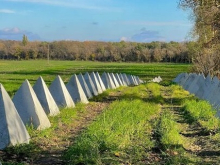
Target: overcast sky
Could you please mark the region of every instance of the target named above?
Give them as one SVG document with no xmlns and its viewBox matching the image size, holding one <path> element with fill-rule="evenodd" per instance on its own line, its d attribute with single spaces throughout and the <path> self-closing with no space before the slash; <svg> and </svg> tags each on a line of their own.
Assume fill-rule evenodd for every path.
<svg viewBox="0 0 220 165">
<path fill-rule="evenodd" d="M 57 40 L 74 40 L 83 41 L 87 40 L 94 41 L 119 41 L 123 40 L 128 41 L 144 42 L 159 41 L 184 41 L 188 39 L 187 36 L 193 24 L 188 19 L 188 13 L 178 8 L 178 0 L 0 0 L 0 39 L 21 40 L 23 35 L 26 34 L 29 40 L 54 41 Z"/>
</svg>

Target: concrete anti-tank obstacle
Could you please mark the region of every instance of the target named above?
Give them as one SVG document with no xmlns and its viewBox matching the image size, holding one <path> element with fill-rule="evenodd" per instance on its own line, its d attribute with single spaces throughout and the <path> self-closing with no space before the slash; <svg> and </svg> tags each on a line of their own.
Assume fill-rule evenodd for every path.
<svg viewBox="0 0 220 165">
<path fill-rule="evenodd" d="M 11 99 L 8 94 L 4 88 L 2 84 L 0 84 L 0 149 L 3 149 L 11 145 L 13 146 L 19 144 L 25 143 L 29 143 L 30 136 L 29 135 L 24 124 L 23 123 Z"/>
<path fill-rule="evenodd" d="M 97 97 L 98 93 L 97 89 L 96 89 L 94 84 L 88 72 L 87 71 L 84 75 L 84 78 L 87 84 L 87 85 L 89 88 L 91 92 L 95 97 L 96 95 Z"/>
<path fill-rule="evenodd" d="M 180 73 L 180 75 L 179 73 L 175 79 L 173 79 L 173 82 L 178 83 L 179 83 L 181 78 L 186 74 L 184 73 Z"/>
<path fill-rule="evenodd" d="M 199 81 L 204 81 L 204 78 L 202 74 L 200 74 L 196 76 L 190 85 L 188 89 L 189 92 L 195 94 L 196 94 L 196 93 L 198 90 L 200 86 L 201 82 Z"/>
<path fill-rule="evenodd" d="M 217 114 L 218 117 L 220 117 L 220 96 L 219 98 L 220 92 L 220 83 L 219 83 L 216 89 L 212 95 L 211 99 L 210 100 L 212 101 L 210 101 L 218 111 Z"/>
<path fill-rule="evenodd" d="M 15 94 L 13 98 L 13 102 L 22 120 L 25 125 L 33 125 L 34 127 L 35 128 L 41 130 L 47 128 L 51 126 L 50 122 L 37 97 L 28 80 L 25 80 L 19 89 Z"/>
<path fill-rule="evenodd" d="M 109 73 L 106 73 L 107 76 L 109 81 L 110 87 L 110 89 L 116 89 L 116 87 Z"/>
<path fill-rule="evenodd" d="M 135 85 L 134 80 L 132 76 L 128 74 L 127 77 L 130 83 L 130 85 Z"/>
<path fill-rule="evenodd" d="M 137 76 L 133 76 L 135 84 L 135 85 L 139 85 L 137 78 Z"/>
<path fill-rule="evenodd" d="M 203 74 L 200 74 L 204 76 L 200 76 L 201 81 L 200 79 L 197 83 L 199 87 L 198 88 L 196 92 L 193 93 L 197 96 L 197 97 L 202 98 L 207 87 L 206 80 L 207 82 L 207 80 Z"/>
<path fill-rule="evenodd" d="M 103 92 L 99 82 L 98 81 L 98 80 L 94 72 L 93 71 L 90 75 L 91 78 L 96 89 L 99 95 L 100 94 Z"/>
<path fill-rule="evenodd" d="M 131 83 L 128 78 L 126 74 L 125 73 L 121 74 L 123 75 L 124 79 L 126 82 L 126 83 L 128 86 L 132 84 Z"/>
<path fill-rule="evenodd" d="M 210 75 L 209 73 L 205 80 L 204 91 L 201 96 L 200 98 L 203 99 L 205 99 L 209 93 L 210 88 L 212 80 L 211 76 Z"/>
<path fill-rule="evenodd" d="M 98 72 L 95 73 L 98 81 L 102 89 L 102 91 L 105 91 L 106 89 L 104 84 Z"/>
<path fill-rule="evenodd" d="M 101 77 L 101 78 L 103 82 L 103 84 L 104 84 L 106 89 L 111 89 L 110 86 L 109 80 L 107 74 L 104 72 Z"/>
<path fill-rule="evenodd" d="M 147 82 L 145 81 L 144 81 L 138 77 L 138 78 L 140 82 L 140 84 Z"/>
<path fill-rule="evenodd" d="M 138 84 L 139 86 L 136 76 L 132 75 L 133 79 L 135 84 L 133 84 L 137 86 Z"/>
<path fill-rule="evenodd" d="M 54 116 L 60 113 L 59 109 L 54 99 L 51 94 L 42 77 L 40 76 L 33 87 L 34 90 L 36 95 L 42 106 L 47 115 L 52 116 Z"/>
<path fill-rule="evenodd" d="M 78 102 L 85 103 L 85 104 L 89 103 L 86 96 L 80 83 L 76 75 L 74 74 L 70 79 L 66 86 L 68 91 L 69 91 L 70 94 L 75 103 Z"/>
<path fill-rule="evenodd" d="M 115 89 L 115 86 L 113 82 L 109 77 L 110 77 L 109 74 L 104 72 L 101 77 L 102 80 L 107 90 L 108 89 Z"/>
<path fill-rule="evenodd" d="M 120 73 L 119 76 L 121 80 L 123 85 L 126 86 L 128 85 L 125 79 L 124 80 L 124 76 Z"/>
<path fill-rule="evenodd" d="M 183 85 L 183 87 L 185 90 L 189 90 L 188 89 L 194 80 L 197 76 L 197 74 L 195 73 L 190 73 L 187 79 Z"/>
<path fill-rule="evenodd" d="M 184 77 L 183 75 L 178 84 L 181 86 L 183 86 L 189 75 L 188 73 L 184 73 Z"/>
<path fill-rule="evenodd" d="M 120 86 L 118 82 L 113 73 L 109 73 L 109 75 L 111 78 L 116 88 L 118 88 Z"/>
<path fill-rule="evenodd" d="M 214 77 L 213 78 L 210 85 L 209 92 L 208 94 L 208 91 L 204 97 L 204 99 L 208 100 L 210 102 L 213 100 L 211 99 L 213 94 L 214 94 L 214 92 L 218 89 L 219 83 L 220 83 L 218 78 L 216 76 Z M 214 97 L 216 97 L 215 95 Z"/>
<path fill-rule="evenodd" d="M 55 79 L 51 84 L 49 88 L 49 90 L 55 101 L 58 106 L 58 107 L 65 108 L 71 108 L 75 107 L 75 104 L 70 95 L 64 83 L 59 75 L 55 78 Z"/>
<path fill-rule="evenodd" d="M 77 75 L 79 81 L 85 94 L 87 95 L 85 96 L 89 99 L 93 97 L 93 96 L 84 78 L 82 74 L 80 73 L 81 74 Z"/>
<path fill-rule="evenodd" d="M 118 73 L 115 73 L 114 75 L 119 84 L 119 86 L 124 86 L 124 85 L 121 80 Z"/>
</svg>

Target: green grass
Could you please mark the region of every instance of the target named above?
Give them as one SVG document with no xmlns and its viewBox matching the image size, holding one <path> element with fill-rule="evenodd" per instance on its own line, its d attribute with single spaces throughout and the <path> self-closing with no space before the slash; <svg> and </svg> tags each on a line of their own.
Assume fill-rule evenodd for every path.
<svg viewBox="0 0 220 165">
<path fill-rule="evenodd" d="M 2 60 L 0 63 L 0 81 L 6 89 L 11 96 L 13 96 L 20 86 L 25 79 L 28 79 L 33 86 L 39 76 L 42 76 L 48 86 L 55 78 L 55 76 L 59 74 L 65 83 L 69 80 L 72 74 L 75 74 L 88 72 L 97 71 L 101 73 L 106 72 L 111 72 L 118 73 L 120 72 L 139 76 L 144 80 L 148 80 L 152 79 L 156 76 L 161 76 L 164 80 L 169 81 L 176 77 L 180 72 L 186 72 L 190 69 L 191 65 L 185 64 L 160 63 L 112 63 L 81 61 L 50 61 L 48 65 L 47 60 L 41 60 L 19 61 L 8 61 Z"/>
<path fill-rule="evenodd" d="M 73 120 L 77 119 L 80 113 L 84 113 L 85 111 L 85 104 L 77 103 L 75 108 L 65 108 L 60 110 L 60 114 L 56 116 L 50 116 L 48 117 L 51 123 L 51 127 L 43 130 L 37 130 L 33 127 L 32 126 L 28 126 L 26 127 L 31 137 L 31 140 L 29 144 L 24 144 L 13 146 L 7 147 L 4 152 L 5 152 L 9 155 L 16 155 L 16 157 L 27 157 L 30 159 L 34 159 L 38 157 L 38 155 L 45 151 L 42 150 L 42 145 L 46 145 L 47 143 L 51 143 L 48 141 L 54 141 L 58 139 L 58 135 L 59 136 L 63 138 L 66 138 L 64 132 L 65 134 L 65 130 L 62 132 L 63 134 L 56 135 L 56 130 L 60 129 L 61 125 L 65 125 L 65 127 L 62 127 L 67 130 L 71 129 L 73 125 Z M 18 164 L 13 162 L 9 161 L 7 162 L 2 163 L 5 164 L 11 164 L 16 165 Z M 19 163 L 22 164 L 26 164 L 24 163 Z M 1 157 L 0 160 L 1 162 Z"/>
<path fill-rule="evenodd" d="M 215 117 L 216 111 L 216 110 L 212 108 L 212 107 L 207 101 L 201 100 L 186 100 L 184 104 L 184 110 L 187 114 L 188 115 L 188 119 L 192 121 L 193 122 L 198 122 L 205 130 L 206 131 L 215 131 L 219 129 L 219 120 Z"/>
<path fill-rule="evenodd" d="M 168 110 L 164 110 L 160 117 L 158 127 L 157 126 L 159 137 L 160 135 L 160 141 L 163 147 L 163 148 L 167 149 L 175 147 L 182 146 L 183 142 L 183 137 L 179 134 L 181 131 L 180 127 L 179 126 L 174 119 L 173 114 Z"/>
<path fill-rule="evenodd" d="M 151 141 L 150 136 L 152 128 L 151 127 L 150 121 L 155 114 L 159 112 L 159 108 L 157 105 L 150 103 L 146 103 L 140 100 L 126 101 L 128 100 L 123 100 L 119 101 L 116 101 L 110 105 L 98 119 L 87 128 L 76 140 L 74 145 L 68 149 L 64 156 L 65 159 L 68 160 L 69 164 L 121 164 L 135 164 L 144 159 L 147 155 L 146 150 L 149 150 L 153 145 L 153 141 Z"/>
</svg>

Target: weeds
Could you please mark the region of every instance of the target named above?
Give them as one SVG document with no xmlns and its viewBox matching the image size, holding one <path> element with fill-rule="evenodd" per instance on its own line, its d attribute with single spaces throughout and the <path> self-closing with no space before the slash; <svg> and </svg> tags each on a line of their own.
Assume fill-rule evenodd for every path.
<svg viewBox="0 0 220 165">
<path fill-rule="evenodd" d="M 146 150 L 149 150 L 153 146 L 153 142 L 150 139 L 151 127 L 150 122 L 151 118 L 154 114 L 159 112 L 159 107 L 156 105 L 143 102 L 144 101 L 137 100 L 129 101 L 123 100 L 121 101 L 116 101 L 107 109 L 105 111 L 88 129 L 77 138 L 75 144 L 69 148 L 67 152 L 65 153 L 64 158 L 69 161 L 70 164 L 98 164 L 119 163 L 134 163 L 142 160 L 145 155 L 146 157 Z"/>
<path fill-rule="evenodd" d="M 194 122 L 198 122 L 205 130 L 206 131 L 210 132 L 215 131 L 219 129 L 219 121 L 215 116 L 216 112 L 208 102 L 203 100 L 186 100 L 184 104 L 183 110 L 187 113 L 186 114 L 191 121 Z"/>
</svg>

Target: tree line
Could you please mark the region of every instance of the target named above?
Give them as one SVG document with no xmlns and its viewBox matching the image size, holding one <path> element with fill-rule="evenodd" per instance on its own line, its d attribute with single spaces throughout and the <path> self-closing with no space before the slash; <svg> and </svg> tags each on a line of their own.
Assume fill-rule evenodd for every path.
<svg viewBox="0 0 220 165">
<path fill-rule="evenodd" d="M 75 41 L 65 41 L 43 42 L 37 41 L 29 42 L 24 36 L 22 41 L 0 40 L 0 59 L 9 59 L 16 60 L 26 59 L 24 60 L 33 59 L 44 59 L 48 58 L 48 54 L 50 59 L 67 60 L 81 60 L 117 62 L 168 62 L 185 63 L 189 63 L 193 60 L 188 49 L 190 42 L 186 43 L 172 42 L 167 43 L 165 42 L 138 43 L 134 42 L 107 42 L 87 41 L 83 42 Z"/>
<path fill-rule="evenodd" d="M 220 1 L 218 0 L 179 0 L 179 5 L 182 9 L 191 11 L 190 12 L 191 18 L 192 19 L 194 23 L 194 27 L 192 31 L 191 32 L 192 36 L 196 42 L 195 43 L 194 49 L 192 49 L 194 56 L 193 65 L 194 63 L 194 70 L 198 72 L 202 72 L 205 74 L 218 75 L 220 78 Z"/>
</svg>

